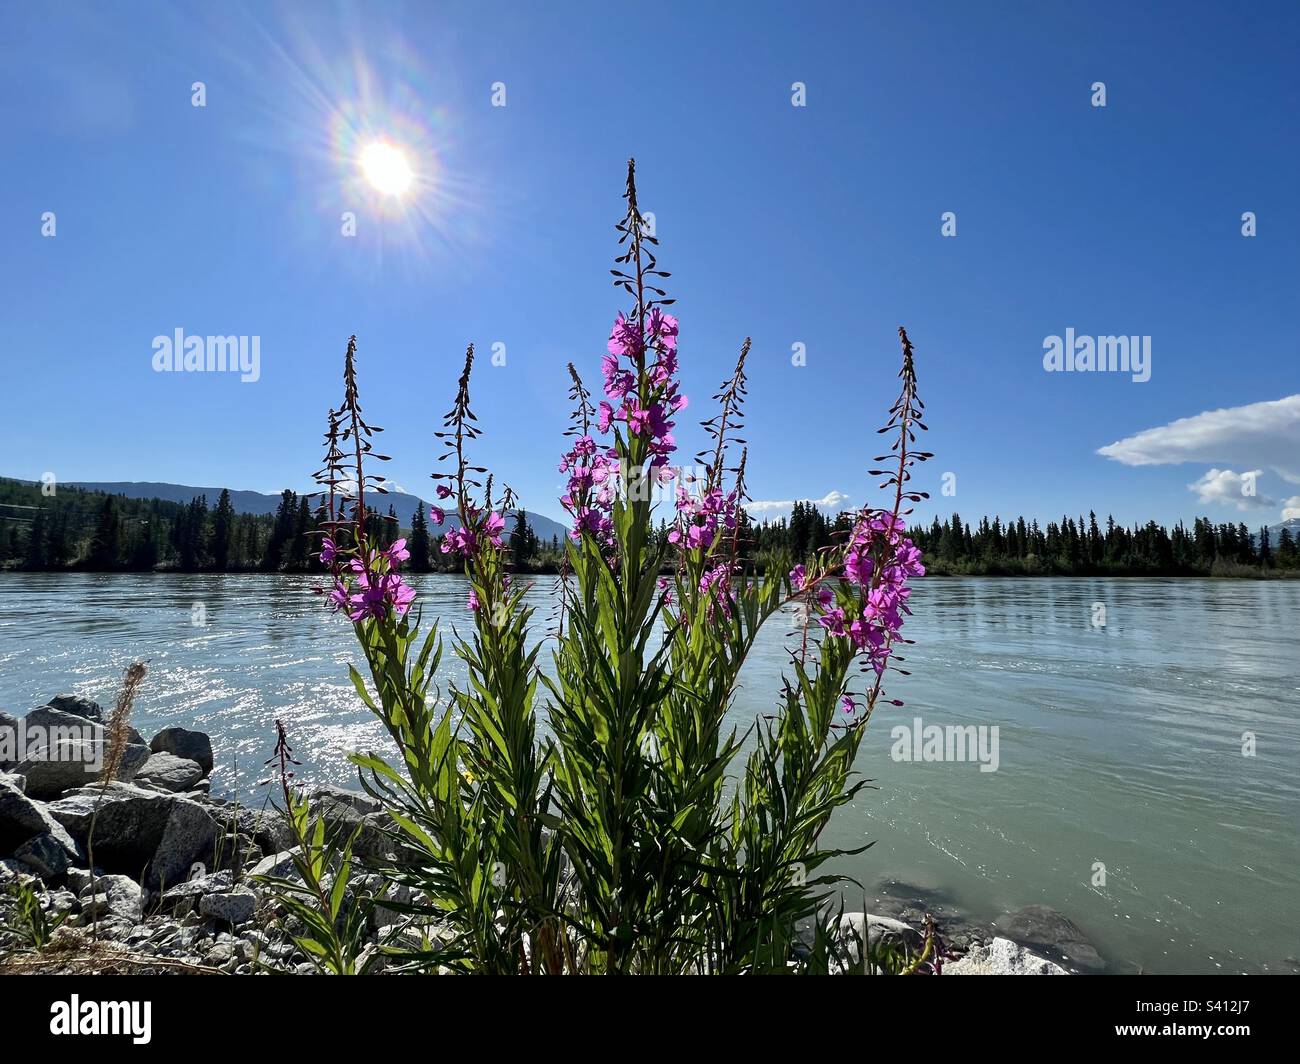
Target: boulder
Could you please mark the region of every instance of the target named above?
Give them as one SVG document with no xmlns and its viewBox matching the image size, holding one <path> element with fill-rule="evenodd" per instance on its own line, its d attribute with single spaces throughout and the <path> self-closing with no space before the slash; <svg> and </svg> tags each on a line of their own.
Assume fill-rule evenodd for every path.
<svg viewBox="0 0 1300 1064">
<path fill-rule="evenodd" d="M 998 918 L 994 923 L 995 929 L 1005 937 L 1039 952 L 1090 972 L 1101 971 L 1107 964 L 1079 927 L 1061 913 L 1042 905 L 1030 905 Z"/>
<path fill-rule="evenodd" d="M 37 728 L 45 730 L 61 729 L 63 737 L 99 739 L 104 737 L 105 724 L 100 721 L 69 710 L 47 705 L 30 711 L 22 720 L 28 734 L 28 742 L 31 743 L 31 733 Z M 138 730 L 127 725 L 128 743 L 147 746 L 148 742 Z"/>
<path fill-rule="evenodd" d="M 181 882 L 187 878 L 194 864 L 198 862 L 211 863 L 214 848 L 220 829 L 208 810 L 193 800 L 177 797 L 172 800 L 172 810 L 163 835 L 153 856 L 144 883 L 152 889 L 163 889 L 169 884 Z"/>
<path fill-rule="evenodd" d="M 159 906 L 163 912 L 182 915 L 193 910 L 203 896 L 212 893 L 225 893 L 231 891 L 234 885 L 232 872 L 227 868 L 216 872 L 199 875 L 166 889 L 161 895 Z"/>
<path fill-rule="evenodd" d="M 92 881 L 102 877 L 104 873 L 98 870 L 93 877 L 90 870 L 76 867 L 70 867 L 65 876 L 67 887 L 78 897 L 88 892 L 92 886 Z"/>
<path fill-rule="evenodd" d="M 861 964 L 861 944 L 867 941 L 869 952 L 874 955 L 881 947 L 909 948 L 915 956 L 923 949 L 925 939 L 923 933 L 903 921 L 883 916 L 858 912 L 842 914 L 837 931 L 837 941 L 841 950 L 846 953 L 853 965 Z"/>
<path fill-rule="evenodd" d="M 84 786 L 97 780 L 103 769 L 107 743 L 102 738 L 95 740 L 61 739 L 50 746 L 36 751 L 16 769 L 26 777 L 26 792 L 34 798 L 54 798 L 69 790 Z M 149 757 L 148 747 L 128 744 L 115 779 L 129 781 Z"/>
<path fill-rule="evenodd" d="M 296 867 L 293 860 L 298 850 L 294 849 L 269 855 L 252 868 L 249 873 L 250 878 L 263 877 L 297 879 Z"/>
<path fill-rule="evenodd" d="M 10 769 L 18 763 L 18 722 L 17 718 L 0 710 L 0 772 Z"/>
<path fill-rule="evenodd" d="M 210 863 L 219 828 L 209 811 L 198 803 L 169 793 L 146 790 L 126 783 L 114 782 L 104 786 L 87 787 L 49 804 L 49 812 L 85 847 L 93 816 L 95 820 L 94 859 L 107 871 L 138 875 L 145 868 L 144 885 L 152 890 L 183 882 L 196 862 Z"/>
<path fill-rule="evenodd" d="M 0 776 L 0 854 L 8 855 L 30 839 L 40 835 L 49 835 L 62 847 L 71 860 L 81 860 L 83 855 L 80 847 L 69 832 L 49 812 L 47 807 L 27 796 L 13 780 L 25 780 L 26 777 Z"/>
<path fill-rule="evenodd" d="M 942 975 L 1069 975 L 1065 969 L 1051 961 L 1036 955 L 1018 944 L 1007 939 L 998 937 L 988 944 L 975 947 L 959 960 L 945 963 L 942 969 Z"/>
<path fill-rule="evenodd" d="M 250 922 L 253 918 L 256 905 L 256 894 L 245 887 L 230 892 L 205 894 L 199 900 L 199 912 L 205 918 L 223 921 L 234 927 Z"/>
<path fill-rule="evenodd" d="M 88 918 L 115 919 L 131 924 L 139 923 L 143 915 L 144 893 L 139 885 L 127 875 L 107 875 L 96 878 L 94 885 L 95 893 L 83 902 L 83 912 Z"/>
<path fill-rule="evenodd" d="M 30 877 L 33 873 L 28 866 L 13 858 L 0 859 L 0 887 L 6 886 L 13 881 L 22 877 Z"/>
<path fill-rule="evenodd" d="M 266 853 L 275 853 L 290 849 L 293 844 L 291 831 L 282 814 L 275 810 L 258 810 L 228 805 L 217 809 L 214 814 L 221 823 L 241 835 L 250 838 Z"/>
<path fill-rule="evenodd" d="M 20 845 L 14 852 L 14 858 L 26 865 L 43 879 L 51 881 L 61 878 L 72 864 L 67 851 L 49 832 L 37 835 Z"/>
<path fill-rule="evenodd" d="M 214 761 L 210 739 L 207 734 L 178 727 L 169 727 L 158 733 L 151 741 L 150 748 L 154 753 L 170 753 L 177 757 L 196 762 L 202 767 L 203 776 L 212 772 Z"/>
<path fill-rule="evenodd" d="M 202 767 L 198 762 L 178 757 L 170 752 L 153 753 L 135 774 L 135 782 L 151 784 L 156 788 L 172 792 L 187 791 L 201 780 L 204 774 Z"/>
<path fill-rule="evenodd" d="M 353 851 L 356 856 L 363 858 L 377 858 L 394 851 L 394 844 L 383 831 L 391 822 L 380 803 L 366 795 L 330 785 L 315 788 L 310 796 L 312 814 L 323 818 L 330 833 L 337 833 L 342 841 L 356 834 Z"/>
<path fill-rule="evenodd" d="M 51 708 L 72 713 L 85 719 L 102 723 L 104 719 L 103 710 L 97 702 L 83 696 L 64 694 L 59 694 L 50 699 L 47 704 Z"/>
</svg>

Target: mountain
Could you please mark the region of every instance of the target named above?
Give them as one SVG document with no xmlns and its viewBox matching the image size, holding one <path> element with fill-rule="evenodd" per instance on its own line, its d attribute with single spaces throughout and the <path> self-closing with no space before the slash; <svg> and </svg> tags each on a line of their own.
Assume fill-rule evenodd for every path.
<svg viewBox="0 0 1300 1064">
<path fill-rule="evenodd" d="M 161 499 L 172 502 L 187 503 L 197 496 L 206 496 L 209 506 L 214 506 L 223 488 L 182 485 L 160 482 L 69 482 L 67 486 L 139 499 Z M 230 490 L 231 503 L 237 513 L 264 515 L 275 513 L 280 501 L 280 495 L 244 490 Z M 403 527 L 409 527 L 412 514 L 417 506 L 428 508 L 428 503 L 413 495 L 390 490 L 386 495 L 378 495 L 376 506 L 382 512 L 393 506 Z M 564 538 L 568 532 L 568 527 L 543 515 L 527 510 L 529 525 L 541 541 L 548 544 L 553 537 Z M 513 510 L 507 517 L 507 531 L 513 531 Z M 449 514 L 448 527 L 455 527 L 460 523 Z M 439 528 L 431 528 L 431 534 L 438 534 Z"/>
<path fill-rule="evenodd" d="M 1289 531 L 1294 540 L 1300 541 L 1300 517 L 1293 517 L 1269 527 L 1270 539 L 1271 543 L 1276 546 L 1280 534 L 1284 528 Z"/>
</svg>

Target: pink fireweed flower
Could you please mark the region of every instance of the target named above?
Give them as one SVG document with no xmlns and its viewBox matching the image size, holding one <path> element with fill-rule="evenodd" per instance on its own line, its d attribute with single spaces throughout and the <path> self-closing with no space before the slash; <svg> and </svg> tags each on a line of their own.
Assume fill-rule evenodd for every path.
<svg viewBox="0 0 1300 1064">
<path fill-rule="evenodd" d="M 612 356 L 636 357 L 644 348 L 640 326 L 628 319 L 620 312 L 613 325 L 607 346 L 608 353 Z"/>
<path fill-rule="evenodd" d="M 446 514 L 444 510 L 436 506 L 431 506 L 430 511 L 430 518 L 433 524 L 440 526 L 446 522 Z"/>
<path fill-rule="evenodd" d="M 347 607 L 349 603 L 349 588 L 337 577 L 327 599 L 330 606 L 331 612 L 336 612 Z"/>
<path fill-rule="evenodd" d="M 390 567 L 395 568 L 402 562 L 410 559 L 410 552 L 406 548 L 407 539 L 401 538 L 396 540 L 387 548 L 380 553 L 387 559 Z"/>
<path fill-rule="evenodd" d="M 598 408 L 597 423 L 598 431 L 603 434 L 608 432 L 614 418 L 614 411 L 611 405 L 607 402 L 601 401 Z"/>
<path fill-rule="evenodd" d="M 452 529 L 443 537 L 440 549 L 442 553 L 455 554 L 468 558 L 476 553 L 478 541 L 476 534 L 470 529 L 462 527 Z"/>
<path fill-rule="evenodd" d="M 474 612 L 478 612 L 481 607 L 481 605 L 475 590 L 471 589 L 468 596 L 467 605 L 468 609 Z"/>
<path fill-rule="evenodd" d="M 799 564 L 792 569 L 789 574 L 792 587 L 796 591 L 802 591 L 806 577 L 806 570 L 804 564 Z"/>
<path fill-rule="evenodd" d="M 669 314 L 664 313 L 659 307 L 653 307 L 647 315 L 647 326 L 653 342 L 657 343 L 667 352 L 675 352 L 677 344 L 679 325 L 677 318 Z"/>
<path fill-rule="evenodd" d="M 320 561 L 325 565 L 331 565 L 335 560 L 339 553 L 335 543 L 332 538 L 327 536 L 322 539 L 320 553 Z"/>
<path fill-rule="evenodd" d="M 818 618 L 818 623 L 824 627 L 832 636 L 845 636 L 845 614 L 843 608 L 837 607 Z"/>
<path fill-rule="evenodd" d="M 494 546 L 498 547 L 502 546 L 502 534 L 505 528 L 505 520 L 499 513 L 491 512 L 485 522 L 484 531 Z"/>
<path fill-rule="evenodd" d="M 439 484 L 436 489 L 436 493 L 439 500 L 444 500 L 452 496 L 453 492 L 451 488 L 445 485 Z"/>
<path fill-rule="evenodd" d="M 874 560 L 864 551 L 850 550 L 845 558 L 845 576 L 853 585 L 866 585 L 870 583 L 872 574 L 874 570 Z"/>
<path fill-rule="evenodd" d="M 350 619 L 356 622 L 369 618 L 383 619 L 390 609 L 399 617 L 407 613 L 416 596 L 415 590 L 404 583 L 401 576 L 396 573 L 378 574 L 366 571 L 359 575 L 355 587 L 347 601 Z"/>
<path fill-rule="evenodd" d="M 847 694 L 841 698 L 841 704 L 842 708 L 845 713 L 852 713 L 856 710 L 857 706 L 856 702 Z"/>
<path fill-rule="evenodd" d="M 710 597 L 708 616 L 712 619 L 715 605 L 720 611 L 729 621 L 732 615 L 731 608 L 735 595 L 731 586 L 732 568 L 730 563 L 721 563 L 703 574 L 700 580 L 699 590 L 702 594 Z"/>
</svg>

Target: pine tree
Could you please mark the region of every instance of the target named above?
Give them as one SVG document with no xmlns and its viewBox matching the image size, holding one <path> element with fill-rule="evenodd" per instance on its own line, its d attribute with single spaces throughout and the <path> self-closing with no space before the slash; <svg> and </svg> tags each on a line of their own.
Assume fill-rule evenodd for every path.
<svg viewBox="0 0 1300 1064">
<path fill-rule="evenodd" d="M 311 548 L 309 533 L 314 526 L 308 498 L 304 495 L 299 500 L 288 546 L 288 567 L 295 571 L 305 571 L 308 567 L 309 555 Z"/>
<path fill-rule="evenodd" d="M 278 571 L 283 564 L 286 546 L 293 533 L 296 524 L 298 507 L 296 494 L 290 490 L 286 490 L 282 493 L 262 559 L 261 565 L 263 569 L 273 572 Z"/>
<path fill-rule="evenodd" d="M 224 571 L 229 568 L 231 559 L 232 537 L 232 530 L 235 518 L 235 514 L 228 489 L 222 489 L 217 506 L 214 512 L 210 550 L 215 568 L 219 571 Z"/>
<path fill-rule="evenodd" d="M 116 497 L 108 494 L 105 499 L 92 537 L 87 562 L 90 567 L 96 569 L 112 569 L 117 567 L 120 561 L 121 545 L 121 527 L 116 506 Z M 44 557 L 44 545 L 42 545 L 42 554 Z"/>
<path fill-rule="evenodd" d="M 417 505 L 412 515 L 411 526 L 411 533 L 407 546 L 411 556 L 409 566 L 412 572 L 428 572 L 430 568 L 430 541 L 427 523 L 422 505 Z"/>
</svg>

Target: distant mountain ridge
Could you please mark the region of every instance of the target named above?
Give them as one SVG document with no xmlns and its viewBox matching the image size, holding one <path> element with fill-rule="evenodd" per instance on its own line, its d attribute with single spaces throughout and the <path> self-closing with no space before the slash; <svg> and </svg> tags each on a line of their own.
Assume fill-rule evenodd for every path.
<svg viewBox="0 0 1300 1064">
<path fill-rule="evenodd" d="M 165 482 L 84 482 L 67 482 L 68 486 L 135 499 L 160 499 L 171 502 L 186 503 L 199 496 L 206 496 L 209 507 L 216 503 L 223 488 L 183 485 Z M 280 495 L 246 490 L 227 489 L 230 493 L 231 503 L 237 513 L 268 515 L 275 513 L 280 501 Z M 391 490 L 376 496 L 378 509 L 385 512 L 389 504 L 393 506 L 403 527 L 409 527 L 412 514 L 417 507 L 428 509 L 429 503 L 416 496 Z M 562 539 L 569 533 L 567 527 L 545 516 L 525 509 L 529 525 L 540 540 L 547 543 L 554 537 Z M 459 521 L 449 512 L 446 527 L 458 527 Z M 435 526 L 429 530 L 435 536 L 442 530 Z M 508 531 L 513 530 L 513 524 L 508 522 Z"/>
</svg>

